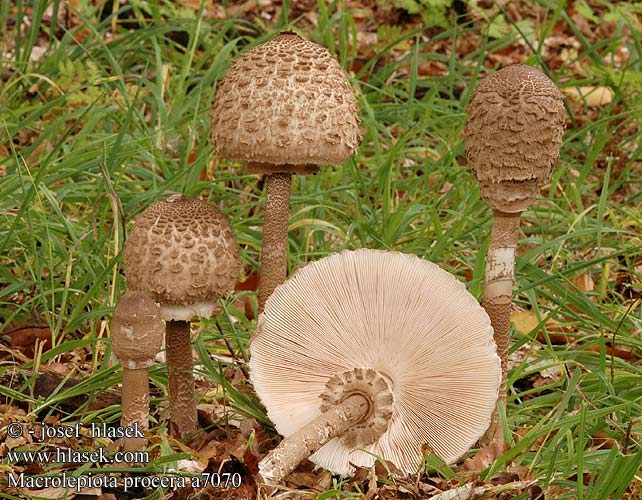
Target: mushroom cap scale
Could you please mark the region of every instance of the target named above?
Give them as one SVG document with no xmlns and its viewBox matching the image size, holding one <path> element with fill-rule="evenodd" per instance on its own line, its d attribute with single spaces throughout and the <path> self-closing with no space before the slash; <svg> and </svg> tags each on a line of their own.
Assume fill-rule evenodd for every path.
<svg viewBox="0 0 642 500">
<path fill-rule="evenodd" d="M 361 138 L 357 106 L 353 91 L 345 73 L 335 58 L 324 47 L 303 39 L 293 32 L 283 32 L 273 39 L 242 54 L 232 65 L 219 85 L 212 109 L 212 141 L 217 152 L 223 158 L 256 164 L 256 171 L 263 173 L 281 172 L 294 173 L 310 173 L 316 171 L 311 165 L 341 164 L 357 151 Z"/>
<path fill-rule="evenodd" d="M 482 196 L 493 208 L 508 212 L 522 211 L 534 201 L 542 185 L 547 182 L 558 158 L 565 124 L 565 112 L 562 94 L 553 82 L 542 72 L 529 66 L 517 64 L 506 67 L 482 79 L 475 88 L 467 111 L 468 117 L 464 130 L 465 149 L 468 162 L 481 185 Z"/>
<path fill-rule="evenodd" d="M 209 203 L 180 195 L 173 195 L 166 200 L 152 204 L 134 219 L 134 225 L 125 244 L 123 267 L 129 289 L 143 291 L 151 295 L 162 306 L 164 319 L 189 320 L 195 314 L 209 315 L 213 311 L 215 302 L 226 293 L 233 290 L 240 273 L 239 248 L 229 223 L 223 214 Z"/>
<path fill-rule="evenodd" d="M 427 443 L 444 461 L 453 462 L 469 449 L 488 427 L 498 394 L 501 372 L 488 316 L 462 283 L 436 265 L 412 255 L 361 249 L 334 254 L 302 268 L 276 290 L 267 301 L 251 345 L 251 376 L 255 389 L 280 433 L 287 437 L 320 414 L 324 403 L 321 397 L 329 380 L 339 373 L 358 368 L 375 370 L 384 376 L 393 393 L 392 417 L 386 431 L 371 445 L 364 447 L 369 453 L 348 447 L 340 436 L 332 440 L 309 458 L 316 464 L 340 474 L 352 474 L 352 465 L 370 466 L 375 462 L 372 453 L 392 462 L 406 473 L 415 473 L 423 458 L 422 444 Z"/>
<path fill-rule="evenodd" d="M 123 367 L 136 370 L 150 367 L 161 346 L 164 332 L 164 328 L 159 307 L 148 295 L 142 292 L 130 291 L 123 295 L 115 307 L 111 324 L 111 337 L 112 349 Z"/>
</svg>

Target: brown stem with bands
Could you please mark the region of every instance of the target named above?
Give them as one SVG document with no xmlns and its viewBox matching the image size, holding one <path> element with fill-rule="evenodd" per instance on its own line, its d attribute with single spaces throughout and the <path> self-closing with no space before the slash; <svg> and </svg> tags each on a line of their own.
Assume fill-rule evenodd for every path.
<svg viewBox="0 0 642 500">
<path fill-rule="evenodd" d="M 518 241 L 520 217 L 521 213 L 510 214 L 495 210 L 492 224 L 490 245 L 487 257 L 483 306 L 490 318 L 494 333 L 494 338 L 497 348 L 497 352 L 501 360 L 501 368 L 502 374 L 498 400 L 505 404 L 507 395 L 506 379 L 508 351 L 510 342 L 510 328 L 513 284 L 514 284 L 514 265 L 515 251 Z M 491 424 L 481 442 L 487 443 L 493 442 L 499 449 L 503 448 L 503 438 L 497 408 L 491 418 Z"/>
<path fill-rule="evenodd" d="M 367 398 L 360 394 L 353 394 L 337 405 L 323 413 L 299 430 L 285 439 L 259 463 L 259 474 L 261 482 L 268 484 L 278 484 L 287 476 L 304 460 L 333 438 L 343 433 L 367 415 L 370 407 L 370 403 Z"/>
<path fill-rule="evenodd" d="M 265 303 L 276 287 L 285 281 L 288 267 L 287 258 L 288 229 L 291 183 L 291 173 L 276 173 L 268 176 L 267 180 L 262 249 L 260 261 L 260 270 L 258 300 L 259 313 L 263 311 Z"/>
<path fill-rule="evenodd" d="M 166 321 L 166 354 L 168 370 L 170 406 L 170 432 L 179 437 L 183 437 L 197 430 L 197 410 L 196 406 L 190 331 L 190 323 L 186 321 Z"/>
<path fill-rule="evenodd" d="M 122 410 L 121 427 L 133 427 L 135 423 L 141 432 L 147 431 L 149 427 L 149 377 L 148 368 L 134 369 L 123 367 L 122 404 Z M 147 445 L 147 439 L 138 437 L 124 437 L 122 440 L 122 451 L 136 451 L 144 449 Z"/>
</svg>

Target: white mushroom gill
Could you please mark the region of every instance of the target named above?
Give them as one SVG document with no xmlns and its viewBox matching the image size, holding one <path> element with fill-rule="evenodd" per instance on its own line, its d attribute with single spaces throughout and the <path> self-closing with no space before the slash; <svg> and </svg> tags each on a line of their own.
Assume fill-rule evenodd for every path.
<svg viewBox="0 0 642 500">
<path fill-rule="evenodd" d="M 310 457 L 312 461 L 336 473 L 350 474 L 353 470 L 350 464 L 370 466 L 374 460 L 373 453 L 391 461 L 406 473 L 415 472 L 422 459 L 422 444 L 427 443 L 445 461 L 452 462 L 468 450 L 488 427 L 498 394 L 501 372 L 488 316 L 460 281 L 436 265 L 412 255 L 361 249 L 356 251 L 346 251 L 324 258 L 301 269 L 275 291 L 267 303 L 251 348 L 251 376 L 256 389 L 278 430 L 287 438 L 321 413 L 320 395 L 334 374 L 356 368 L 371 368 L 386 375 L 394 396 L 393 413 L 387 431 L 364 451 L 348 448 L 340 438 L 333 439 Z"/>
</svg>

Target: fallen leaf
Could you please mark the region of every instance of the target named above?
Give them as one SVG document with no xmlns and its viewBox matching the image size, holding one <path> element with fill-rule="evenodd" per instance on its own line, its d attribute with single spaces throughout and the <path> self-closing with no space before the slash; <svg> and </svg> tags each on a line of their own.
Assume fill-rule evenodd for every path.
<svg viewBox="0 0 642 500">
<path fill-rule="evenodd" d="M 39 490 L 21 490 L 27 496 L 24 498 L 43 498 L 55 500 L 60 500 L 64 499 L 68 500 L 73 498 L 77 495 L 73 489 L 65 488 L 59 487 L 61 488 L 46 488 Z"/>
<path fill-rule="evenodd" d="M 36 348 L 38 342 L 42 344 L 42 352 L 48 351 L 51 347 L 51 332 L 48 326 L 44 325 L 21 326 L 6 334 L 11 345 L 18 348 L 24 355 L 33 358 Z"/>
<path fill-rule="evenodd" d="M 199 461 L 193 460 L 187 460 L 179 460 L 177 464 L 179 471 L 194 474 L 198 474 L 204 471 L 206 467 L 206 463 L 205 465 Z"/>
<path fill-rule="evenodd" d="M 592 292 L 595 288 L 595 284 L 593 278 L 588 273 L 584 273 L 573 278 L 572 277 L 570 281 L 579 289 L 584 292 Z"/>
<path fill-rule="evenodd" d="M 493 463 L 494 463 L 496 459 L 503 455 L 503 443 L 497 442 L 492 442 L 485 446 L 473 457 L 469 458 L 464 461 L 463 469 L 467 471 L 477 471 L 485 469 Z"/>
<path fill-rule="evenodd" d="M 258 290 L 259 278 L 259 274 L 256 272 L 252 272 L 243 282 L 237 283 L 235 288 L 235 292 L 246 291 L 252 291 L 254 292 Z M 246 296 L 241 298 L 242 302 L 242 308 L 244 311 L 245 315 L 248 320 L 254 319 L 254 315 L 251 298 L 252 297 Z"/>
<path fill-rule="evenodd" d="M 611 436 L 604 432 L 599 431 L 592 436 L 593 446 L 594 449 L 612 449 L 615 445 L 615 440 Z"/>
<path fill-rule="evenodd" d="M 452 489 L 443 492 L 430 498 L 432 500 L 468 500 L 472 498 L 473 492 L 473 484 L 468 483 L 462 486 Z"/>
<path fill-rule="evenodd" d="M 610 356 L 614 356 L 627 361 L 633 361 L 639 359 L 630 347 L 617 345 L 614 347 L 610 345 L 605 345 L 605 353 Z M 593 352 L 600 352 L 601 348 L 599 345 L 590 345 L 588 346 L 584 346 L 586 350 Z"/>
<path fill-rule="evenodd" d="M 526 311 L 516 312 L 511 315 L 511 321 L 515 326 L 516 330 L 523 335 L 527 335 L 531 333 L 537 326 L 540 322 L 537 318 L 534 312 L 529 310 L 530 311 Z"/>
<path fill-rule="evenodd" d="M 609 87 L 583 86 L 578 87 L 569 87 L 562 89 L 562 92 L 572 100 L 579 102 L 585 103 L 587 107 L 594 107 L 606 105 L 610 103 L 614 97 L 614 93 Z"/>
</svg>

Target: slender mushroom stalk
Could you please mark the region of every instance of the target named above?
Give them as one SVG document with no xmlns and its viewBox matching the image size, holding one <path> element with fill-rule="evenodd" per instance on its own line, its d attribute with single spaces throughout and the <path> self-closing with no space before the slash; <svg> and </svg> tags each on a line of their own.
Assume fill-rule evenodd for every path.
<svg viewBox="0 0 642 500">
<path fill-rule="evenodd" d="M 129 289 L 146 292 L 161 304 L 161 315 L 166 321 L 166 347 L 168 370 L 170 406 L 170 430 L 175 435 L 182 437 L 197 431 L 197 413 L 194 383 L 190 328 L 190 322 L 194 317 L 209 318 L 214 314 L 218 299 L 233 289 L 240 273 L 239 248 L 227 219 L 213 206 L 203 201 L 175 194 L 164 201 L 154 203 L 134 219 L 134 226 L 125 244 L 123 265 Z"/>
<path fill-rule="evenodd" d="M 518 242 L 520 216 L 536 199 L 543 184 L 547 182 L 558 159 L 563 135 L 565 116 L 562 95 L 553 82 L 537 69 L 523 65 L 513 65 L 502 69 L 480 81 L 473 93 L 464 132 L 465 145 L 467 160 L 480 184 L 482 197 L 493 210 L 493 219 L 490 246 L 488 250 L 483 305 L 490 317 L 499 354 L 502 361 L 502 378 L 500 401 L 506 403 L 506 366 L 509 343 L 515 252 Z M 496 409 L 484 439 L 484 443 L 493 444 L 500 454 L 505 446 Z"/>
<path fill-rule="evenodd" d="M 483 305 L 489 316 L 494 329 L 494 335 L 498 354 L 502 360 L 507 359 L 509 343 L 510 320 L 512 301 L 512 292 L 514 280 L 514 271 L 515 253 L 518 237 L 520 214 L 510 214 L 495 210 L 492 223 L 490 247 L 487 256 Z M 505 370 L 503 370 L 500 398 L 504 401 L 506 389 Z"/>
<path fill-rule="evenodd" d="M 356 152 L 361 139 L 356 101 L 346 75 L 336 59 L 323 47 L 303 39 L 293 32 L 285 31 L 273 39 L 244 53 L 234 62 L 219 85 L 213 105 L 211 138 L 215 149 L 222 158 L 244 162 L 247 172 L 268 175 L 258 300 L 259 311 L 263 310 L 265 302 L 273 291 L 287 277 L 287 236 L 291 174 L 308 175 L 319 171 L 318 165 L 341 164 Z"/>
<path fill-rule="evenodd" d="M 135 425 L 142 431 L 147 431 L 149 422 L 149 382 L 148 369 L 161 347 L 163 335 L 163 327 L 159 307 L 149 296 L 141 292 L 127 292 L 119 301 L 114 311 L 111 332 L 112 348 L 123 369 L 122 400 L 122 412 L 121 425 L 126 428 Z M 138 437 L 123 437 L 122 448 L 125 452 L 143 449 L 147 444 L 146 439 Z"/>
<path fill-rule="evenodd" d="M 168 320 L 166 324 L 166 358 L 168 370 L 168 380 L 170 419 L 170 433 L 174 435 L 183 436 L 194 433 L 198 427 L 195 392 L 195 383 L 193 375 L 193 368 L 190 321 Z"/>
<path fill-rule="evenodd" d="M 305 459 L 314 453 L 326 443 L 339 436 L 355 448 L 361 448 L 375 442 L 387 429 L 392 413 L 393 396 L 390 388 L 383 376 L 374 370 L 355 369 L 334 376 L 326 385 L 326 391 L 319 396 L 326 402 L 322 407 L 324 412 L 309 423 L 282 441 L 280 445 L 269 453 L 259 464 L 260 481 L 269 484 L 278 484 L 287 476 Z"/>
<path fill-rule="evenodd" d="M 292 173 L 275 173 L 267 177 L 265 213 L 259 282 L 260 283 L 258 300 L 259 310 L 263 310 L 265 302 L 277 286 L 281 284 L 286 278 L 288 264 L 287 260 L 288 224 L 291 183 Z"/>
<path fill-rule="evenodd" d="M 319 465 L 341 475 L 352 475 L 355 466 L 372 466 L 376 455 L 390 461 L 406 474 L 416 472 L 423 459 L 422 446 L 427 443 L 445 462 L 453 462 L 466 452 L 486 431 L 497 397 L 501 374 L 488 315 L 460 281 L 437 266 L 412 255 L 363 249 L 341 252 L 305 266 L 278 287 L 266 303 L 251 344 L 250 375 L 256 391 L 280 433 L 286 436 L 280 445 L 259 463 L 260 479 L 271 484 L 280 483 L 306 456 Z"/>
</svg>

